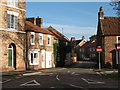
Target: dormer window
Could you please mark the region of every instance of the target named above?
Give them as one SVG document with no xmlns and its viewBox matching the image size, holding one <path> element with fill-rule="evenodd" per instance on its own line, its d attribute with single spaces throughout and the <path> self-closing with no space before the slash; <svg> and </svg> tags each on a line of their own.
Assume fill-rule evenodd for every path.
<svg viewBox="0 0 120 90">
<path fill-rule="evenodd" d="M 51 35 L 48 35 L 48 46 L 51 46 Z"/>
<path fill-rule="evenodd" d="M 31 32 L 31 39 L 30 37 L 31 41 L 31 45 L 35 45 L 35 33 L 33 32 Z"/>
<path fill-rule="evenodd" d="M 18 0 L 7 0 L 7 4 L 11 6 L 18 7 Z"/>
<path fill-rule="evenodd" d="M 11 11 L 7 11 L 7 28 L 17 30 L 18 28 L 18 16 L 19 14 L 15 12 Z"/>
</svg>

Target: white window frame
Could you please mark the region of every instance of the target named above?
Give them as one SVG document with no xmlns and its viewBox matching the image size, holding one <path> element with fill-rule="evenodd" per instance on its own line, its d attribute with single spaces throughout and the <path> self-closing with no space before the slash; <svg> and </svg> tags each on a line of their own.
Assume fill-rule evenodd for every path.
<svg viewBox="0 0 120 90">
<path fill-rule="evenodd" d="M 18 16 L 19 16 L 19 13 L 7 10 L 7 28 L 12 30 L 17 30 L 18 29 Z M 12 22 L 11 20 L 13 15 L 13 19 L 15 19 L 13 20 L 13 27 L 12 27 Z M 9 20 L 8 20 L 8 15 L 9 15 Z M 8 23 L 9 23 L 9 26 L 8 26 Z M 9 22 L 8 22 L 9 21 Z M 10 27 L 9 27 L 10 26 Z"/>
<path fill-rule="evenodd" d="M 30 39 L 31 45 L 35 45 L 35 32 L 31 32 Z M 31 39 L 32 34 L 34 36 L 33 43 L 32 41 L 32 37 Z"/>
<path fill-rule="evenodd" d="M 47 35 L 47 42 L 48 46 L 51 46 L 51 35 Z M 50 43 L 48 45 L 49 40 L 48 42 L 48 38 L 50 38 Z"/>
<path fill-rule="evenodd" d="M 120 36 L 117 36 L 117 44 L 118 42 L 118 37 L 120 37 Z"/>
<path fill-rule="evenodd" d="M 33 50 L 35 51 L 31 50 L 30 53 L 30 65 L 39 65 L 39 54 L 38 50 Z M 31 63 L 31 53 L 33 53 L 33 63 Z M 35 53 L 37 53 L 37 58 L 34 57 Z"/>
<path fill-rule="evenodd" d="M 43 34 L 41 32 L 39 35 L 39 45 L 43 45 Z M 42 42 L 40 39 L 40 35 L 42 38 Z"/>
<path fill-rule="evenodd" d="M 18 7 L 18 4 L 19 0 L 7 0 L 7 5 L 10 6 L 14 7 Z"/>
</svg>

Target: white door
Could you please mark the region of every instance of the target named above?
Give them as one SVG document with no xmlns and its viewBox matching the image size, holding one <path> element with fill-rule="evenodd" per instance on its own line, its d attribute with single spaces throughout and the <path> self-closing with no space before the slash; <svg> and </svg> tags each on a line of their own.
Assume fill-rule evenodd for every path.
<svg viewBox="0 0 120 90">
<path fill-rule="evenodd" d="M 42 68 L 45 68 L 45 50 L 40 51 L 42 52 Z"/>
<path fill-rule="evenodd" d="M 52 53 L 50 52 L 46 52 L 46 68 L 51 68 L 52 66 Z"/>
</svg>

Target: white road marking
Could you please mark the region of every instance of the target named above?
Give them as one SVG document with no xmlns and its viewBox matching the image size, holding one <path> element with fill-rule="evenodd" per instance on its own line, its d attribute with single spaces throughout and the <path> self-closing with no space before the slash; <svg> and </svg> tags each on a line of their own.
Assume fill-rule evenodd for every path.
<svg viewBox="0 0 120 90">
<path fill-rule="evenodd" d="M 80 74 L 74 74 L 76 76 Z"/>
<path fill-rule="evenodd" d="M 72 72 L 72 75 L 76 73 L 74 72 Z"/>
<path fill-rule="evenodd" d="M 57 75 L 56 78 L 57 80 L 61 80 L 57 77 L 60 75 Z"/>
<path fill-rule="evenodd" d="M 8 80 L 1 82 L 0 83 L 5 83 L 11 80 L 12 79 L 8 79 Z"/>
<path fill-rule="evenodd" d="M 20 85 L 21 86 L 39 86 L 40 85 L 36 80 L 32 80 L 32 81 L 27 82 Z M 35 84 L 30 84 L 30 83 L 34 83 Z"/>
<path fill-rule="evenodd" d="M 71 71 L 66 71 L 69 73 Z"/>
<path fill-rule="evenodd" d="M 101 76 L 102 75 L 98 72 L 96 72 L 97 74 Z"/>
<path fill-rule="evenodd" d="M 81 78 L 83 80 L 89 84 L 106 84 L 104 82 L 94 81 L 94 80 Z"/>
<path fill-rule="evenodd" d="M 56 88 L 54 87 L 49 87 L 52 88 Z"/>
<path fill-rule="evenodd" d="M 68 84 L 71 86 L 77 88 L 81 88 L 85 90 L 89 90 L 80 86 L 72 85 L 74 84 Z"/>
</svg>

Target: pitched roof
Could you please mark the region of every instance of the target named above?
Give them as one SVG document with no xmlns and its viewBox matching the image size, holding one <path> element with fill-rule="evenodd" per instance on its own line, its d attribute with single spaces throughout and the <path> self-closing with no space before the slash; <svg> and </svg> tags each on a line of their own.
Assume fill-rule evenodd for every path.
<svg viewBox="0 0 120 90">
<path fill-rule="evenodd" d="M 120 35 L 120 17 L 103 17 L 105 18 L 100 20 L 101 22 L 103 35 Z"/>
<path fill-rule="evenodd" d="M 81 45 L 82 48 L 91 47 L 96 47 L 96 41 L 87 41 L 82 47 Z"/>
<path fill-rule="evenodd" d="M 32 23 L 28 21 L 25 22 L 25 27 L 26 31 L 31 31 L 40 33 L 49 34 L 53 35 L 49 30 L 41 28 L 40 27 L 35 25 Z"/>
<path fill-rule="evenodd" d="M 69 39 L 59 32 L 51 26 L 50 25 L 47 29 L 52 33 L 53 33 L 55 39 L 64 40 L 65 41 L 69 41 Z"/>
<path fill-rule="evenodd" d="M 75 42 L 76 46 L 82 41 L 82 39 L 80 40 L 74 40 L 76 43 Z"/>
</svg>

